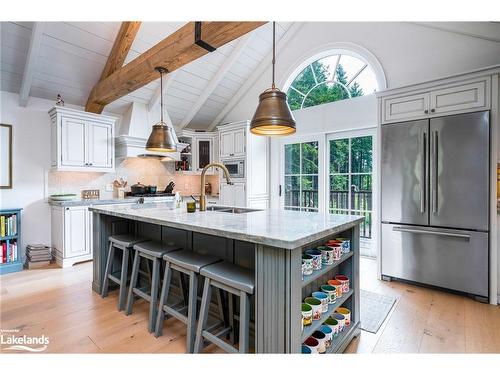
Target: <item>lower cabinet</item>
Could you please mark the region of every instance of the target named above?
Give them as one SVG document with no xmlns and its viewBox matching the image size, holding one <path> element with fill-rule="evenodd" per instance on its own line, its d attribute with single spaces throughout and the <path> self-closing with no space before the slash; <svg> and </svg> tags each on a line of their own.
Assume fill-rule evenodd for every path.
<svg viewBox="0 0 500 375">
<path fill-rule="evenodd" d="M 79 206 L 65 207 L 53 206 L 51 212 L 52 247 L 57 264 L 62 267 L 67 267 L 79 262 L 92 259 L 92 213 L 88 210 L 89 206 Z"/>
</svg>

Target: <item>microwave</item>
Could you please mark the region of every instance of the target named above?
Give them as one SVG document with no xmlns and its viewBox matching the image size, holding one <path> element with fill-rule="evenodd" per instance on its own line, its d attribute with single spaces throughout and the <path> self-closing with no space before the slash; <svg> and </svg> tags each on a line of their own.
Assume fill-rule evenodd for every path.
<svg viewBox="0 0 500 375">
<path fill-rule="evenodd" d="M 223 163 L 227 169 L 229 173 L 231 178 L 245 178 L 245 161 L 243 159 L 239 160 L 223 161 Z"/>
</svg>

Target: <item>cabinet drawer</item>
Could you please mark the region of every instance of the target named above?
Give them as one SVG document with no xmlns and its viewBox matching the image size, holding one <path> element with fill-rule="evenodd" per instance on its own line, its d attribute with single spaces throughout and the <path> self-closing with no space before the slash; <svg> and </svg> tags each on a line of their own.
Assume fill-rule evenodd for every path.
<svg viewBox="0 0 500 375">
<path fill-rule="evenodd" d="M 485 80 L 474 82 L 467 84 L 463 84 L 438 90 L 431 91 L 431 114 L 439 114 L 478 108 L 478 109 L 486 107 L 486 95 L 487 85 Z"/>
<path fill-rule="evenodd" d="M 427 92 L 413 95 L 394 97 L 383 98 L 383 117 L 382 122 L 389 122 L 405 120 L 410 120 L 425 117 L 429 112 L 429 106 L 430 94 Z"/>
</svg>

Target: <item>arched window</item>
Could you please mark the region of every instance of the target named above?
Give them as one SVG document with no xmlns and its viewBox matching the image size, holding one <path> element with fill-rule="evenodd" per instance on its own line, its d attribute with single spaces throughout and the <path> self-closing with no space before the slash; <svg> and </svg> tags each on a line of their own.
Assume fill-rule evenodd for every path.
<svg viewBox="0 0 500 375">
<path fill-rule="evenodd" d="M 288 102 L 292 110 L 304 108 L 326 103 L 342 100 L 374 93 L 379 89 L 376 75 L 370 65 L 359 57 L 342 52 L 317 59 L 308 65 L 294 78 L 287 91 Z"/>
</svg>

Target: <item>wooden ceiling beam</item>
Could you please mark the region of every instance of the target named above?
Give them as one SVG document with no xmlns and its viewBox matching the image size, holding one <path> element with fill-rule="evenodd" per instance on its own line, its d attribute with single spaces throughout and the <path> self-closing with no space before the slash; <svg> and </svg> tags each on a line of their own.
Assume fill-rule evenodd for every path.
<svg viewBox="0 0 500 375">
<path fill-rule="evenodd" d="M 159 74 L 153 69 L 158 66 L 164 67 L 171 72 L 205 55 L 209 52 L 195 43 L 195 22 L 189 22 L 160 42 L 133 60 L 96 84 L 90 94 L 87 104 L 86 111 L 101 113 L 96 110 L 132 92 L 157 79 Z M 267 22 L 203 22 L 201 30 L 201 39 L 213 47 L 218 48 L 231 41 L 261 26 Z"/>
<path fill-rule="evenodd" d="M 121 25 L 106 63 L 101 75 L 99 82 L 103 81 L 113 73 L 122 67 L 140 27 L 141 22 L 133 21 L 124 21 Z M 104 105 L 101 105 L 95 102 L 91 102 L 89 97 L 86 106 L 86 111 L 98 113 L 102 112 Z"/>
</svg>

